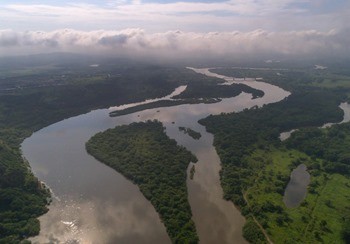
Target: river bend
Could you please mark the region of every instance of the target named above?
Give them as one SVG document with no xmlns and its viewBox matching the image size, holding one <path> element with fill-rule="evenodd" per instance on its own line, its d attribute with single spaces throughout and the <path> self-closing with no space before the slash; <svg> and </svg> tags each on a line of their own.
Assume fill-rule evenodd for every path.
<svg viewBox="0 0 350 244">
<path fill-rule="evenodd" d="M 151 119 L 156 119 L 162 122 L 166 128 L 167 135 L 175 140 L 196 155 L 199 160 L 196 165 L 194 180 L 187 180 L 189 200 L 197 230 L 201 243 L 246 243 L 241 234 L 245 219 L 232 203 L 224 200 L 219 177 L 220 161 L 213 144 L 213 136 L 204 129 L 197 121 L 211 114 L 219 114 L 223 112 L 239 112 L 246 108 L 277 102 L 287 97 L 290 93 L 276 86 L 267 83 L 254 81 L 242 82 L 235 81 L 231 78 L 213 73 L 208 69 L 198 69 L 190 68 L 196 72 L 225 80 L 224 84 L 243 83 L 265 92 L 265 96 L 253 100 L 250 94 L 242 93 L 238 96 L 231 98 L 226 98 L 215 104 L 188 104 L 171 107 L 150 109 L 118 117 L 108 117 L 112 109 L 104 109 L 96 110 L 58 122 L 40 130 L 24 141 L 22 145 L 23 154 L 30 164 L 35 175 L 49 186 L 53 193 L 54 197 L 48 213 L 40 217 L 41 225 L 40 235 L 31 239 L 34 243 L 171 243 L 165 228 L 151 204 L 146 200 L 137 187 L 117 172 L 94 159 L 85 150 L 85 142 L 96 133 L 120 125 Z M 187 127 L 199 132 L 203 135 L 198 141 L 178 130 L 179 126 Z"/>
</svg>

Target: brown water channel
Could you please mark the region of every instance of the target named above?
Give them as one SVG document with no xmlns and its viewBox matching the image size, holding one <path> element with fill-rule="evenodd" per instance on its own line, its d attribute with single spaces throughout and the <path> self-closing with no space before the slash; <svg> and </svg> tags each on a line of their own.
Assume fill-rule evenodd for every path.
<svg viewBox="0 0 350 244">
<path fill-rule="evenodd" d="M 197 123 L 198 120 L 212 114 L 218 114 L 222 112 L 237 112 L 250 107 L 279 101 L 290 94 L 280 88 L 263 82 L 249 81 L 247 85 L 264 91 L 266 96 L 256 99 L 252 99 L 251 95 L 243 93 L 236 97 L 225 99 L 218 103 L 212 104 L 193 104 L 162 108 L 151 109 L 119 117 L 108 117 L 112 109 L 102 109 L 67 119 L 49 126 L 35 133 L 24 141 L 22 145 L 23 154 L 30 164 L 35 175 L 50 187 L 54 195 L 53 202 L 48 213 L 40 217 L 41 225 L 41 234 L 31 240 L 36 243 L 170 243 L 165 228 L 151 204 L 145 199 L 137 187 L 118 173 L 88 155 L 85 150 L 85 142 L 96 133 L 119 125 L 151 119 L 156 119 L 162 122 L 166 128 L 167 135 L 172 138 L 195 154 L 199 158 L 193 180 L 188 180 L 189 201 L 191 205 L 193 216 L 201 243 L 245 243 L 241 230 L 244 223 L 244 219 L 232 203 L 222 199 L 223 194 L 219 179 L 220 161 L 213 145 L 213 136 L 205 131 L 205 128 Z M 200 140 L 195 140 L 178 130 L 179 126 L 188 127 L 203 134 Z M 227 84 L 235 83 L 232 78 L 212 73 L 207 69 L 192 69 L 196 72 L 225 79 Z"/>
</svg>

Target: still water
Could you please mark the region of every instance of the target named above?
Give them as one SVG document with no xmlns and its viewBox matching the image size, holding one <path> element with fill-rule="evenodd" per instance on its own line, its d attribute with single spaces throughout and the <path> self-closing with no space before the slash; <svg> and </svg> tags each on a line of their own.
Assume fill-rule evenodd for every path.
<svg viewBox="0 0 350 244">
<path fill-rule="evenodd" d="M 299 204 L 303 201 L 306 196 L 307 192 L 307 187 L 310 182 L 310 175 L 307 171 L 307 169 L 306 165 L 302 164 L 301 163 L 298 167 L 293 170 L 291 174 L 291 178 L 286 188 L 284 195 L 283 200 L 286 206 L 290 208 L 299 206 Z"/>
<path fill-rule="evenodd" d="M 190 104 L 171 107 L 151 109 L 118 117 L 109 117 L 109 112 L 116 108 L 97 110 L 61 121 L 45 128 L 35 133 L 24 141 L 22 145 L 23 154 L 30 164 L 35 175 L 49 186 L 53 193 L 54 197 L 48 213 L 40 217 L 41 225 L 40 236 L 30 239 L 35 243 L 171 243 L 165 229 L 153 207 L 143 196 L 137 187 L 114 170 L 97 161 L 85 152 L 85 142 L 96 133 L 119 125 L 151 119 L 156 119 L 162 122 L 166 128 L 166 134 L 195 154 L 199 160 L 196 165 L 196 171 L 193 180 L 187 180 L 189 200 L 197 230 L 201 243 L 245 243 L 241 230 L 245 220 L 232 203 L 224 200 L 219 178 L 220 161 L 213 145 L 213 135 L 206 132 L 204 127 L 198 124 L 198 120 L 212 114 L 219 114 L 223 112 L 238 112 L 244 109 L 280 101 L 291 93 L 278 87 L 262 82 L 251 81 L 247 82 L 236 82 L 230 77 L 215 74 L 206 69 L 192 69 L 196 72 L 209 76 L 224 79 L 226 84 L 237 83 L 244 83 L 254 88 L 264 91 L 265 95 L 261 98 L 253 99 L 250 94 L 242 93 L 236 97 L 224 99 L 219 103 L 211 104 Z M 189 136 L 179 131 L 178 126 L 188 127 L 203 134 L 200 140 L 194 140 Z M 186 88 L 180 87 L 173 93 L 182 92 Z"/>
</svg>

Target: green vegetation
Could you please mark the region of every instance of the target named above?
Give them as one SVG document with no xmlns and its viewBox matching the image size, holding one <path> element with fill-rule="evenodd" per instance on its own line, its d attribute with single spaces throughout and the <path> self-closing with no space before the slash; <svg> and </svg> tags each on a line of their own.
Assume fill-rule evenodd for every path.
<svg viewBox="0 0 350 244">
<path fill-rule="evenodd" d="M 302 65 L 298 67 L 298 65 L 294 64 L 296 68 L 292 68 L 292 66 L 281 66 L 281 64 L 275 67 L 268 65 L 264 68 L 260 69 L 240 68 L 228 68 L 212 69 L 211 71 L 226 76 L 239 78 L 250 77 L 252 78 L 263 77 L 264 81 L 278 86 L 293 92 L 298 91 L 313 90 L 321 88 L 337 91 L 343 89 L 350 90 L 350 80 L 349 65 L 345 63 L 346 64 L 329 64 L 330 68 L 323 70 L 318 70 L 314 69 L 314 66 L 308 67 L 308 65 Z M 348 98 L 350 98 L 350 93 L 348 93 Z"/>
<path fill-rule="evenodd" d="M 192 165 L 192 166 L 190 170 L 190 179 L 193 180 L 195 172 L 195 165 Z"/>
<path fill-rule="evenodd" d="M 243 228 L 243 235 L 245 239 L 251 243 L 267 243 L 265 237 L 261 231 L 259 231 L 259 227 L 255 221 L 251 218 L 248 218 Z"/>
<path fill-rule="evenodd" d="M 136 105 L 136 106 L 110 112 L 110 117 L 115 117 L 133 113 L 149 109 L 165 107 L 177 106 L 183 104 L 190 104 L 205 103 L 207 104 L 212 103 L 216 103 L 221 101 L 220 99 L 216 99 L 212 98 L 213 99 L 192 99 L 172 100 L 163 100 L 151 102 L 146 104 Z"/>
<path fill-rule="evenodd" d="M 183 68 L 167 68 L 156 66 L 136 64 L 130 65 L 108 62 L 97 68 L 92 68 L 88 66 L 91 62 L 82 65 L 74 63 L 76 59 L 68 58 L 69 64 L 52 64 L 48 62 L 41 63 L 31 59 L 23 65 L 23 59 L 6 60 L 2 62 L 0 80 L 0 143 L 1 147 L 0 156 L 0 243 L 16 243 L 30 236 L 38 234 L 40 228 L 39 222 L 36 218 L 47 211 L 46 203 L 49 193 L 42 186 L 30 171 L 29 166 L 21 156 L 20 145 L 25 138 L 31 135 L 31 133 L 60 120 L 90 111 L 94 109 L 140 101 L 150 98 L 161 97 L 173 91 L 177 86 L 188 84 L 182 80 L 189 82 L 201 82 L 218 83 L 218 79 L 210 79 Z M 29 70 L 24 72 L 7 72 L 14 67 L 18 70 Z"/>
<path fill-rule="evenodd" d="M 350 153 L 349 149 L 350 145 L 350 123 L 345 123 L 343 124 L 335 125 L 329 128 L 324 129 L 314 128 L 307 128 L 301 129 L 294 133 L 292 135 L 286 142 L 288 147 L 295 148 L 306 153 L 311 156 L 324 159 L 323 166 L 327 172 L 338 173 L 345 175 L 350 176 Z"/>
<path fill-rule="evenodd" d="M 201 98 L 225 98 L 234 97 L 238 95 L 242 92 L 253 94 L 253 98 L 262 97 L 264 94 L 264 92 L 255 89 L 243 84 L 221 85 L 206 83 L 189 83 L 186 90 L 182 93 L 174 97 L 174 99 L 178 99 Z"/>
<path fill-rule="evenodd" d="M 191 129 L 192 128 L 179 127 L 179 130 L 185 132 L 183 133 L 187 134 L 193 138 L 193 139 L 198 140 L 201 138 L 201 134 L 198 132 Z"/>
<path fill-rule="evenodd" d="M 267 235 L 276 243 L 288 243 L 291 236 L 304 243 L 333 242 L 340 243 L 350 237 L 349 202 L 349 169 L 347 147 L 349 139 L 348 125 L 322 130 L 307 128 L 295 133 L 290 139 L 283 143 L 278 140 L 278 133 L 301 127 L 319 126 L 326 122 L 336 122 L 341 120 L 341 112 L 337 107 L 340 101 L 350 97 L 349 83 L 349 68 L 343 63 L 325 70 L 315 70 L 311 67 L 280 70 L 221 69 L 216 72 L 237 77 L 264 77 L 264 80 L 291 91 L 292 95 L 284 101 L 257 109 L 246 110 L 238 114 L 223 114 L 219 116 L 211 116 L 201 122 L 216 136 L 214 142 L 223 165 L 221 177 L 226 199 L 233 201 L 247 218 L 247 224 L 244 228 L 244 236 L 251 242 L 263 242 Z M 49 194 L 33 175 L 19 152 L 20 143 L 33 132 L 60 120 L 99 108 L 141 101 L 147 98 L 163 97 L 180 85 L 188 85 L 188 90 L 176 97 L 180 101 L 163 101 L 123 112 L 128 113 L 154 107 L 200 102 L 216 102 L 221 98 L 237 95 L 242 91 L 249 92 L 255 97 L 262 96 L 261 92 L 242 86 L 219 86 L 222 80 L 205 77 L 187 69 L 138 64 L 131 65 L 126 62 L 97 61 L 86 57 L 84 63 L 77 63 L 82 58 L 69 55 L 60 63 L 54 64 L 49 56 L 39 62 L 37 58 L 31 56 L 19 58 L 1 59 L 0 78 L 0 243 L 17 243 L 29 236 L 36 235 L 39 230 L 39 222 L 36 218 L 47 211 L 46 205 Z M 173 195 L 159 193 L 151 192 L 149 188 L 143 190 L 146 197 L 161 196 L 152 200 L 164 221 L 168 218 L 167 229 L 181 228 L 181 232 L 168 234 L 175 240 L 182 242 L 189 240 L 197 241 L 194 226 L 190 219 L 190 210 L 188 205 L 186 191 L 173 201 L 168 201 Z M 297 208 L 287 209 L 282 202 L 283 189 L 288 182 L 290 171 L 300 163 L 308 165 L 311 178 L 308 194 L 304 202 Z M 168 212 L 176 204 L 182 207 L 184 213 Z M 145 186 L 143 175 L 136 175 L 134 181 Z M 186 168 L 184 162 L 181 166 L 181 183 L 185 177 Z M 160 179 L 165 180 L 166 172 L 160 172 Z M 100 63 L 99 67 L 88 67 L 93 63 Z M 149 182 L 158 181 L 158 176 Z"/>
<path fill-rule="evenodd" d="M 350 182 L 348 178 L 338 174 L 329 174 L 322 169 L 317 169 L 317 165 L 322 161 L 313 159 L 306 155 L 296 150 L 289 150 L 282 148 L 272 148 L 268 151 L 264 150 L 257 150 L 250 156 L 244 159 L 256 164 L 264 161 L 264 166 L 260 172 L 254 178 L 255 184 L 253 184 L 244 191 L 244 195 L 247 205 L 242 210 L 249 211 L 248 218 L 254 216 L 267 232 L 270 238 L 276 243 L 311 243 L 320 242 L 321 238 L 326 243 L 342 243 L 343 219 L 344 213 L 348 212 L 347 208 L 350 194 L 350 188 L 345 185 Z M 311 177 L 311 181 L 306 198 L 299 207 L 293 208 L 286 208 L 282 200 L 285 187 L 289 180 L 290 173 L 295 167 L 302 163 L 308 166 Z"/>
<path fill-rule="evenodd" d="M 176 106 L 181 104 L 214 103 L 220 102 L 222 99 L 220 98 L 234 97 L 240 94 L 241 92 L 250 93 L 252 94 L 253 98 L 261 97 L 265 94 L 261 91 L 257 90 L 245 85 L 240 84 L 226 85 L 218 85 L 217 83 L 213 84 L 212 82 L 204 83 L 206 82 L 192 82 L 187 84 L 187 88 L 184 92 L 178 95 L 173 97 L 174 100 L 162 100 L 144 104 L 139 105 L 121 110 L 114 111 L 110 113 L 111 117 L 124 115 L 141 111 L 148 109 L 164 107 Z"/>
<path fill-rule="evenodd" d="M 120 126 L 95 135 L 87 142 L 86 147 L 87 151 L 97 159 L 102 162 L 113 168 L 138 185 L 145 197 L 150 200 L 166 226 L 169 235 L 173 243 L 197 243 L 198 239 L 193 221 L 191 219 L 191 211 L 187 196 L 186 177 L 186 171 L 189 163 L 197 161 L 196 157 L 189 152 L 183 147 L 177 146 L 176 141 L 168 138 L 165 133 L 161 123 L 156 121 L 148 121 L 144 123 L 134 123 L 127 126 Z"/>
<path fill-rule="evenodd" d="M 41 184 L 31 173 L 28 165 L 24 163 L 19 151 L 11 148 L 4 143 L 0 142 L 0 197 L 0 243 L 17 243 L 22 239 L 29 236 L 33 236 L 38 234 L 40 229 L 39 222 L 36 217 L 47 212 L 47 200 L 50 195 L 48 191 Z"/>
<path fill-rule="evenodd" d="M 275 243 L 314 243 L 323 240 L 333 240 L 342 241 L 341 235 L 344 221 L 340 218 L 346 209 L 347 195 L 338 196 L 339 201 L 330 203 L 337 206 L 331 211 L 325 208 L 327 199 L 336 199 L 337 192 L 326 192 L 331 187 L 336 187 L 345 193 L 347 191 L 345 182 L 350 180 L 345 176 L 329 174 L 322 164 L 323 159 L 311 158 L 302 152 L 292 149 L 286 149 L 284 144 L 278 139 L 281 132 L 297 128 L 309 126 L 320 126 L 329 121 L 336 122 L 342 120 L 342 111 L 337 107 L 343 97 L 342 93 L 331 91 L 314 89 L 306 91 L 297 91 L 282 102 L 268 105 L 261 108 L 255 108 L 238 113 L 224 114 L 216 116 L 210 116 L 200 121 L 201 124 L 205 125 L 208 131 L 214 134 L 214 143 L 222 163 L 221 180 L 225 199 L 233 201 L 247 218 L 247 223 L 243 230 L 244 235 L 250 242 L 255 243 L 267 242 L 265 234 Z M 282 201 L 285 187 L 288 183 L 291 170 L 301 163 L 306 163 L 312 176 L 308 196 L 299 208 L 287 209 Z M 301 143 L 294 142 L 302 147 Z"/>
</svg>

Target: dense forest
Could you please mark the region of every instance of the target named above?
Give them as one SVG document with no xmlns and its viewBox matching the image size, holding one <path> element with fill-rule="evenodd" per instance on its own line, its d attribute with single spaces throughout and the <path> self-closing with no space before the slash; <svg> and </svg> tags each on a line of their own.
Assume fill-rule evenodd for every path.
<svg viewBox="0 0 350 244">
<path fill-rule="evenodd" d="M 20 240 L 29 236 L 37 235 L 40 231 L 39 222 L 36 217 L 43 214 L 48 210 L 46 206 L 50 195 L 47 189 L 31 174 L 29 166 L 24 162 L 19 152 L 11 148 L 4 143 L 0 142 L 0 211 L 0 243 L 16 243 Z"/>
<path fill-rule="evenodd" d="M 349 149 L 350 143 L 350 123 L 346 123 L 344 124 L 334 125 L 328 128 L 323 129 L 315 128 L 303 128 L 293 133 L 286 143 L 288 147 L 297 149 L 315 158 L 320 158 L 324 159 L 323 164 L 324 169 L 328 172 L 337 173 L 350 176 L 350 153 Z"/>
<path fill-rule="evenodd" d="M 334 69 L 318 71 L 311 68 L 284 69 L 280 70 L 219 69 L 214 71 L 238 77 L 263 77 L 265 81 L 292 91 L 292 95 L 282 102 L 248 110 L 235 114 L 224 114 L 217 116 L 211 116 L 201 121 L 215 136 L 214 142 L 223 165 L 221 177 L 226 199 L 233 201 L 247 218 L 247 223 L 243 230 L 245 237 L 251 242 L 265 242 L 267 234 L 275 243 L 291 243 L 291 237 L 300 242 L 341 242 L 350 237 L 349 191 L 350 191 L 348 155 L 346 148 L 349 135 L 346 124 L 329 129 L 319 130 L 310 126 L 321 126 L 324 122 L 340 122 L 342 113 L 337 106 L 350 92 L 348 67 L 338 67 Z M 51 64 L 49 60 L 37 66 L 30 57 L 30 65 L 22 60 L 6 60 L 0 69 L 0 243 L 16 243 L 30 236 L 37 234 L 40 228 L 36 218 L 47 211 L 48 191 L 31 173 L 28 163 L 21 156 L 20 143 L 33 132 L 60 120 L 96 109 L 133 102 L 139 102 L 147 98 L 161 97 L 168 94 L 180 85 L 188 85 L 187 91 L 178 99 L 183 99 L 182 103 L 205 102 L 218 102 L 218 98 L 238 94 L 244 90 L 255 97 L 264 95 L 245 86 L 219 86 L 224 81 L 197 74 L 190 70 L 175 67 L 169 68 L 151 65 L 123 63 L 116 63 L 109 60 L 94 68 L 89 67 L 90 60 L 83 64 L 76 64 L 77 60 L 70 57 L 62 64 Z M 282 202 L 284 190 L 288 182 L 291 170 L 301 163 L 307 164 L 311 179 L 307 196 L 301 205 L 294 209 L 287 209 Z M 178 238 L 186 238 L 197 241 L 192 221 Z M 290 139 L 282 143 L 278 140 L 279 132 L 306 127 L 294 133 Z M 176 216 L 183 221 L 190 218 L 188 214 Z M 162 208 L 159 213 L 167 213 L 168 208 Z M 176 227 L 178 223 L 169 224 Z M 180 202 L 188 206 L 186 195 L 186 203 Z M 158 106 L 163 104 L 152 104 Z"/>
<path fill-rule="evenodd" d="M 189 82 L 211 83 L 216 84 L 221 80 L 208 78 L 197 74 L 190 70 L 175 67 L 171 68 L 141 64 L 131 65 L 110 62 L 93 69 L 87 65 L 77 64 L 72 61 L 72 63 L 59 65 L 47 63 L 45 68 L 28 65 L 24 65 L 20 62 L 14 62 L 16 68 L 10 72 L 8 68 L 0 69 L 0 142 L 1 146 L 0 157 L 0 217 L 0 241 L 5 243 L 18 242 L 30 236 L 38 234 L 39 228 L 39 222 L 36 218 L 47 211 L 46 205 L 48 194 L 31 172 L 29 166 L 21 156 L 20 145 L 25 138 L 35 131 L 66 118 L 88 112 L 94 109 L 134 102 L 138 102 L 150 98 L 161 97 L 170 93 L 180 85 L 185 85 Z"/>
<path fill-rule="evenodd" d="M 196 232 L 194 223 L 191 218 L 191 209 L 189 204 L 186 183 L 187 175 L 186 171 L 190 162 L 196 162 L 197 158 L 183 147 L 177 145 L 175 140 L 168 138 L 161 123 L 156 121 L 146 121 L 148 122 L 135 123 L 125 126 L 120 126 L 95 135 L 87 142 L 86 147 L 87 151 L 97 159 L 119 172 L 139 186 L 142 193 L 152 203 L 165 225 L 168 233 L 173 243 L 198 243 L 198 238 Z"/>
<path fill-rule="evenodd" d="M 297 147 L 286 147 L 279 139 L 279 133 L 297 128 L 315 126 L 320 126 L 327 122 L 334 122 L 341 121 L 343 113 L 338 106 L 340 102 L 344 97 L 343 93 L 320 89 L 304 90 L 297 91 L 281 102 L 258 108 L 247 109 L 239 113 L 223 114 L 216 116 L 210 116 L 200 121 L 214 137 L 214 144 L 222 162 L 221 181 L 224 192 L 224 198 L 230 200 L 238 206 L 247 219 L 243 232 L 246 239 L 253 243 L 267 242 L 267 237 L 278 243 L 292 243 L 297 241 L 304 243 L 311 243 L 330 240 L 342 241 L 343 221 L 338 216 L 346 210 L 344 206 L 347 195 L 343 196 L 337 201 L 338 205 L 332 209 L 327 209 L 325 204 L 327 197 L 335 197 L 329 193 L 325 193 L 330 187 L 340 187 L 347 192 L 345 183 L 350 181 L 342 176 L 334 176 L 325 169 L 321 169 L 319 159 L 309 156 L 301 151 L 296 151 Z M 285 188 L 288 183 L 291 170 L 301 163 L 307 164 L 312 177 L 309 190 L 315 194 L 310 194 L 300 207 L 293 209 L 287 209 L 282 200 Z M 294 145 L 298 144 L 301 148 L 308 149 L 303 144 L 296 141 Z M 326 220 L 322 215 L 322 211 L 329 216 L 334 216 Z"/>
</svg>

